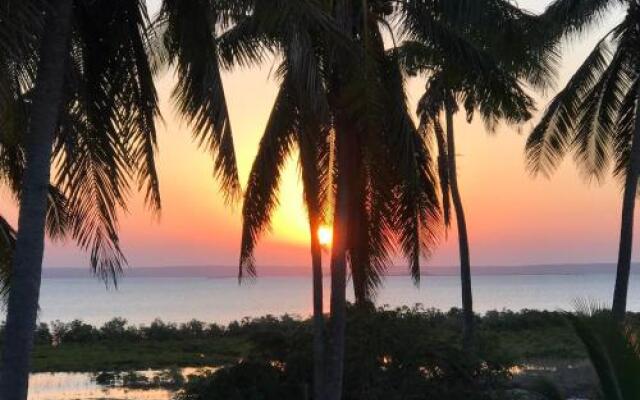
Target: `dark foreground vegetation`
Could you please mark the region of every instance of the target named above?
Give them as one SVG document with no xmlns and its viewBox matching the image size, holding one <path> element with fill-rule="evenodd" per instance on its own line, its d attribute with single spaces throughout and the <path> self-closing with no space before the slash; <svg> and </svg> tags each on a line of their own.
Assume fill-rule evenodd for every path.
<svg viewBox="0 0 640 400">
<path fill-rule="evenodd" d="M 640 314 L 628 313 L 625 331 L 605 316 L 598 323 L 595 318 L 560 312 L 526 310 L 518 312 L 492 311 L 476 318 L 478 337 L 474 354 L 461 350 L 462 312 L 458 309 L 442 312 L 417 306 L 412 308 L 378 309 L 349 308 L 345 368 L 345 399 L 527 399 L 602 398 L 600 384 L 602 367 L 597 360 L 609 359 L 606 368 L 640 372 L 640 352 L 633 335 L 640 327 Z M 246 319 L 223 326 L 194 320 L 183 324 L 168 323 L 157 320 L 148 325 L 134 326 L 117 317 L 98 328 L 80 321 L 43 323 L 38 326 L 33 363 L 36 372 L 93 372 L 97 383 L 108 386 L 122 386 L 130 388 L 164 388 L 175 392 L 178 400 L 231 399 L 312 399 L 312 322 L 285 315 Z M 222 367 L 202 369 L 194 376 L 184 376 L 181 367 Z M 149 369 L 158 370 L 154 376 L 135 372 Z M 613 373 L 607 374 L 623 382 L 630 381 Z"/>
<path fill-rule="evenodd" d="M 226 326 L 210 324 L 195 320 L 180 324 L 164 322 L 158 319 L 147 325 L 134 326 L 121 318 L 115 318 L 99 328 L 80 321 L 43 323 L 38 326 L 33 364 L 35 372 L 84 371 L 160 368 L 176 366 L 216 366 L 251 357 L 274 359 L 299 353 L 302 358 L 311 353 L 311 321 L 286 315 L 281 317 L 269 316 L 233 322 Z M 410 356 L 420 357 L 424 354 L 454 353 L 459 351 L 461 316 L 459 308 L 443 312 L 418 306 L 394 309 L 362 310 L 350 309 L 349 316 L 348 344 L 354 361 L 367 354 L 375 359 L 387 356 L 405 360 Z M 506 366 L 548 360 L 568 361 L 587 357 L 584 349 L 562 312 L 524 310 L 519 312 L 505 311 L 491 311 L 476 317 L 478 328 L 478 356 L 495 361 Z M 640 327 L 640 314 L 630 314 L 629 319 Z"/>
<path fill-rule="evenodd" d="M 503 391 L 505 395 L 533 383 L 534 379 L 524 379 L 513 372 L 525 370 L 525 377 L 545 376 L 557 381 L 568 391 L 592 391 L 592 373 L 576 367 L 581 365 L 590 370 L 585 349 L 565 313 L 528 310 L 519 312 L 493 311 L 477 317 L 478 339 L 475 354 L 468 354 L 459 347 L 462 315 L 458 308 L 444 312 L 418 307 L 410 308 L 366 310 L 350 308 L 348 315 L 347 346 L 345 370 L 345 399 L 400 398 L 481 398 L 494 396 Z M 148 325 L 135 326 L 118 317 L 97 328 L 79 321 L 43 323 L 38 328 L 33 362 L 35 371 L 82 371 L 105 372 L 173 368 L 185 366 L 223 366 L 227 368 L 190 379 L 182 393 L 184 399 L 225 398 L 251 399 L 255 390 L 265 395 L 264 399 L 301 399 L 301 393 L 308 393 L 312 378 L 312 321 L 286 316 L 280 317 L 268 316 L 234 322 L 226 326 L 193 321 L 182 324 L 167 323 L 157 320 Z M 630 326 L 640 327 L 640 314 L 628 314 Z"/>
</svg>

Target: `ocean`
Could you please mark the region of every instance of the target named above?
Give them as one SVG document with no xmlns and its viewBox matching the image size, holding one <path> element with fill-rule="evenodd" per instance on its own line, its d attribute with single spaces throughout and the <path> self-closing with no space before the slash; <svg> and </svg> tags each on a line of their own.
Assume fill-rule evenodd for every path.
<svg viewBox="0 0 640 400">
<path fill-rule="evenodd" d="M 115 317 L 123 317 L 133 324 L 147 324 L 157 318 L 170 322 L 184 322 L 193 319 L 224 324 L 247 317 L 289 314 L 305 317 L 311 314 L 311 278 L 299 277 L 261 277 L 252 282 L 241 284 L 234 278 L 173 277 L 126 277 L 120 280 L 118 289 L 108 288 L 98 280 L 87 278 L 45 278 L 42 285 L 39 320 L 45 322 L 79 319 L 97 326 Z M 473 277 L 474 308 L 476 312 L 507 309 L 573 310 L 577 300 L 606 305 L 610 303 L 615 279 L 614 273 L 586 272 L 567 274 L 482 274 Z M 423 276 L 419 287 L 415 286 L 407 276 L 391 276 L 386 279 L 375 300 L 377 305 L 390 307 L 422 305 L 426 308 L 448 309 L 461 306 L 459 277 L 452 275 L 439 276 Z M 628 300 L 628 310 L 640 311 L 640 274 L 632 274 Z M 328 309 L 329 281 L 324 279 L 326 309 Z M 347 297 L 353 298 L 350 289 Z"/>
</svg>

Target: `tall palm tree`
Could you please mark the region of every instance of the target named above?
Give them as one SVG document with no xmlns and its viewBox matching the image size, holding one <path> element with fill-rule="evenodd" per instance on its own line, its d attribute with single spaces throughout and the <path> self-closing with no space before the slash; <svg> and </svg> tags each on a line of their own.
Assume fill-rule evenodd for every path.
<svg viewBox="0 0 640 400">
<path fill-rule="evenodd" d="M 157 114 L 157 102 L 147 55 L 146 13 L 144 3 L 124 1 L 75 2 L 71 0 L 26 2 L 35 7 L 32 24 L 43 27 L 32 33 L 19 53 L 2 53 L 2 60 L 14 89 L 3 99 L 25 96 L 28 109 L 28 118 L 21 141 L 24 151 L 24 171 L 18 193 L 20 205 L 7 314 L 0 380 L 0 398 L 26 400 L 28 385 L 29 363 L 38 304 L 48 200 L 50 193 L 50 169 L 54 154 L 56 166 L 55 186 L 64 193 L 67 200 L 83 211 L 84 223 L 73 216 L 70 227 L 71 233 L 82 247 L 90 249 L 92 265 L 97 273 L 114 276 L 125 261 L 117 244 L 115 207 L 124 207 L 129 172 L 134 172 L 141 187 L 146 187 L 148 201 L 158 210 L 160 205 L 153 156 L 155 141 L 154 119 Z M 8 14 L 15 8 L 5 7 Z M 3 108 L 2 113 L 14 111 Z"/>
<path fill-rule="evenodd" d="M 349 35 L 358 48 L 357 52 L 333 51 L 328 56 L 327 90 L 335 137 L 335 195 L 333 225 L 334 230 L 331 260 L 331 316 L 329 334 L 329 349 L 326 360 L 327 378 L 326 399 L 341 399 L 345 348 L 344 335 L 346 322 L 345 297 L 347 267 L 351 266 L 352 276 L 357 277 L 358 269 L 365 267 L 368 272 L 378 272 L 372 265 L 385 258 L 391 243 L 397 242 L 399 248 L 409 261 L 409 266 L 415 278 L 419 279 L 420 257 L 432 251 L 438 227 L 438 204 L 435 191 L 431 160 L 426 143 L 417 132 L 407 108 L 404 82 L 396 59 L 385 55 L 382 33 L 393 10 L 392 3 L 385 1 L 368 2 L 334 1 L 330 10 L 345 35 Z M 362 278 L 362 282 L 376 282 Z"/>
<path fill-rule="evenodd" d="M 269 218 L 277 203 L 277 188 L 280 170 L 294 144 L 299 148 L 305 195 L 313 238 L 317 219 L 312 204 L 316 201 L 314 193 L 326 194 L 315 189 L 325 187 L 327 181 L 337 182 L 337 205 L 334 211 L 334 240 L 333 244 L 331 326 L 324 376 L 319 377 L 316 363 L 314 398 L 336 398 L 341 392 L 345 308 L 346 268 L 351 267 L 355 287 L 357 274 L 387 254 L 392 239 L 398 237 L 418 276 L 420 254 L 429 250 L 434 242 L 438 209 L 426 145 L 412 124 L 406 105 L 402 77 L 394 58 L 386 56 L 374 11 L 355 3 L 348 17 L 360 22 L 356 28 L 364 33 L 361 15 L 367 15 L 367 24 L 375 28 L 369 39 L 374 44 L 369 50 L 366 79 L 357 68 L 365 55 L 362 41 L 354 47 L 333 40 L 314 24 L 291 21 L 281 24 L 289 33 L 280 32 L 277 42 L 281 43 L 284 60 L 279 69 L 281 87 L 250 176 L 243 210 L 244 222 L 241 273 L 254 274 L 252 254 L 258 236 L 268 225 Z M 315 310 L 316 344 L 321 343 L 322 326 L 319 257 L 314 257 Z M 352 32 L 345 30 L 339 38 L 342 42 L 354 40 Z M 337 154 L 335 165 L 328 165 L 328 153 Z M 348 140 L 347 149 L 337 140 L 338 136 Z M 318 346 L 314 345 L 316 361 L 320 360 Z M 383 166 L 377 161 L 381 159 L 393 160 Z M 377 76 L 372 80 L 385 83 L 371 85 L 371 76 Z M 325 378 L 325 391 L 318 383 Z M 348 251 L 350 264 L 343 259 Z M 317 252 L 312 241 L 312 255 Z M 389 118 L 380 109 L 388 110 Z M 327 13 L 338 11 L 329 7 Z M 345 232 L 349 228 L 349 242 Z M 355 55 L 357 62 L 350 61 Z"/>
<path fill-rule="evenodd" d="M 322 140 L 324 133 L 319 132 L 319 125 L 302 124 L 295 95 L 291 93 L 290 82 L 283 82 L 278 95 L 252 167 L 243 205 L 243 229 L 240 266 L 242 274 L 255 275 L 253 251 L 260 235 L 268 226 L 270 218 L 278 203 L 277 194 L 280 179 L 280 172 L 294 147 L 298 147 L 300 172 L 302 178 L 305 204 L 307 208 L 311 241 L 312 275 L 313 282 L 314 380 L 314 398 L 321 398 L 324 378 L 324 332 L 322 266 L 322 251 L 318 236 L 318 230 L 324 217 L 324 209 L 326 205 L 327 183 L 326 175 L 329 171 L 329 151 L 328 142 Z"/>
<path fill-rule="evenodd" d="M 452 202 L 456 218 L 459 242 L 461 273 L 463 324 L 463 345 L 469 350 L 472 346 L 474 316 L 473 312 L 469 244 L 466 222 L 457 177 L 454 125 L 454 116 L 459 110 L 459 104 L 464 104 L 468 113 L 479 109 L 485 122 L 492 123 L 494 118 L 506 118 L 514 122 L 527 121 L 531 116 L 532 100 L 526 95 L 516 80 L 506 75 L 502 76 L 509 78 L 492 89 L 501 92 L 493 94 L 480 85 L 476 86 L 467 82 L 456 82 L 450 79 L 448 66 L 444 66 L 443 70 L 436 72 L 429 80 L 426 91 L 419 103 L 418 110 L 423 128 L 431 131 L 430 135 L 436 138 L 439 155 L 439 172 L 446 218 L 450 216 L 449 206 Z M 444 130 L 440 121 L 441 115 L 444 115 L 446 124 Z M 475 76 L 470 74 L 463 74 L 465 78 Z M 471 120 L 473 114 L 468 114 L 466 119 Z M 492 105 L 486 104 L 493 101 Z"/>
<path fill-rule="evenodd" d="M 471 2 L 464 0 L 458 0 L 445 4 L 434 1 L 407 1 L 402 9 L 404 42 L 397 50 L 406 72 L 412 75 L 423 74 L 427 76 L 426 90 L 419 101 L 417 110 L 422 132 L 435 140 L 439 154 L 438 163 L 445 226 L 449 226 L 452 203 L 457 224 L 461 272 L 463 324 L 463 344 L 466 349 L 472 349 L 474 319 L 472 295 L 470 254 L 466 220 L 457 178 L 454 126 L 454 116 L 462 107 L 470 123 L 475 114 L 479 114 L 491 132 L 501 119 L 513 124 L 529 120 L 534 101 L 526 94 L 521 78 L 527 79 L 532 85 L 542 86 L 551 79 L 554 68 L 554 52 L 536 44 L 532 38 L 540 31 L 540 25 L 533 16 L 502 0 L 487 0 Z M 509 34 L 509 40 L 504 39 L 504 32 L 496 33 L 486 27 L 498 22 Z M 441 15 L 445 26 L 437 27 L 427 18 L 431 14 Z"/>
<path fill-rule="evenodd" d="M 640 120 L 637 116 L 640 111 L 640 55 L 637 50 L 640 43 L 640 29 L 637 23 L 640 17 L 640 4 L 636 1 L 588 1 L 576 10 L 565 0 L 560 0 L 550 6 L 542 17 L 550 24 L 566 24 L 570 27 L 569 32 L 584 30 L 588 23 L 599 18 L 606 9 L 621 3 L 626 5 L 627 13 L 625 19 L 603 38 L 565 86 L 550 103 L 542 119 L 529 136 L 526 149 L 529 168 L 536 173 L 551 174 L 566 153 L 572 151 L 577 164 L 587 177 L 603 179 L 611 163 L 614 162 L 614 175 L 623 182 L 624 191 L 622 208 L 620 240 L 612 312 L 617 321 L 625 317 L 632 250 L 634 213 L 640 169 Z M 560 36 L 568 31 L 557 28 L 555 33 Z"/>
<path fill-rule="evenodd" d="M 314 1 L 230 1 L 218 0 L 168 1 L 163 3 L 158 22 L 159 29 L 163 32 L 163 41 L 169 63 L 175 65 L 179 76 L 179 82 L 174 94 L 181 109 L 196 128 L 196 133 L 201 133 L 204 121 L 210 120 L 215 138 L 211 142 L 221 152 L 218 161 L 226 157 L 230 162 L 215 165 L 235 164 L 232 153 L 226 155 L 224 150 L 231 149 L 231 130 L 220 76 L 222 69 L 229 69 L 236 65 L 257 65 L 264 61 L 265 56 L 280 52 L 285 58 L 277 72 L 283 84 L 275 104 L 250 176 L 243 209 L 244 225 L 241 255 L 240 277 L 254 275 L 253 250 L 260 235 L 267 226 L 275 203 L 281 165 L 288 156 L 294 142 L 299 145 L 301 171 L 304 187 L 304 194 L 310 221 L 313 280 L 315 377 L 314 382 L 317 394 L 322 387 L 323 327 L 321 250 L 317 235 L 322 216 L 326 187 L 321 171 L 327 172 L 328 153 L 324 152 L 319 140 L 325 136 L 315 132 L 322 129 L 323 109 L 320 94 L 318 65 L 313 62 L 313 50 L 308 35 L 310 31 L 320 30 L 331 35 L 328 17 Z M 229 193 L 237 194 L 239 185 L 223 182 Z M 208 99 L 204 108 L 193 107 L 203 102 L 198 99 Z M 307 106 L 300 110 L 303 101 Z"/>
</svg>

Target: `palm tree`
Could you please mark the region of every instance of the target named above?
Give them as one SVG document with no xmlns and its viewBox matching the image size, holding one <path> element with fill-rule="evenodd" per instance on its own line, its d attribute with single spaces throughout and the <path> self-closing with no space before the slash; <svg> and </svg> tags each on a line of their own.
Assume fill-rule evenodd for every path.
<svg viewBox="0 0 640 400">
<path fill-rule="evenodd" d="M 358 269 L 365 267 L 367 272 L 377 273 L 376 263 L 386 258 L 391 244 L 397 241 L 399 248 L 408 260 L 413 277 L 419 279 L 420 261 L 421 255 L 428 255 L 435 242 L 439 216 L 431 161 L 426 143 L 418 133 L 408 112 L 404 83 L 397 61 L 394 57 L 386 57 L 381 29 L 388 26 L 385 20 L 393 11 L 392 2 L 363 2 L 335 1 L 331 11 L 344 34 L 350 36 L 357 47 L 356 52 L 338 49 L 328 53 L 326 64 L 329 68 L 326 84 L 335 137 L 335 195 L 333 225 L 334 230 L 331 260 L 331 314 L 329 334 L 329 349 L 326 360 L 326 399 L 341 399 L 344 360 L 346 313 L 345 307 L 346 269 L 350 265 L 355 285 Z M 360 279 L 367 284 L 376 280 Z"/>
<path fill-rule="evenodd" d="M 325 136 L 315 132 L 321 129 L 322 110 L 319 83 L 313 80 L 321 76 L 315 69 L 308 33 L 315 28 L 331 34 L 327 15 L 312 1 L 293 2 L 278 0 L 257 2 L 251 1 L 166 1 L 163 6 L 158 20 L 169 64 L 176 64 L 179 80 L 174 94 L 181 109 L 201 135 L 204 120 L 210 119 L 214 135 L 210 143 L 221 153 L 215 167 L 230 172 L 224 165 L 235 165 L 233 153 L 226 154 L 224 150 L 231 149 L 231 131 L 219 70 L 237 65 L 255 65 L 261 63 L 265 56 L 280 50 L 285 58 L 277 72 L 283 82 L 251 173 L 243 207 L 244 224 L 239 277 L 255 275 L 252 252 L 260 235 L 268 225 L 276 200 L 280 168 L 290 153 L 293 142 L 299 145 L 301 171 L 304 184 L 304 198 L 308 209 L 312 242 L 311 246 L 314 289 L 314 352 L 316 361 L 314 376 L 316 399 L 322 387 L 323 376 L 322 359 L 324 351 L 323 330 L 321 249 L 317 236 L 326 194 L 326 183 L 320 171 L 327 172 L 328 153 L 324 152 L 318 140 Z M 228 193 L 237 194 L 239 186 L 235 184 L 237 173 L 233 169 L 234 184 L 223 181 Z M 308 105 L 303 112 L 299 108 L 303 102 Z M 193 107 L 198 104 L 205 104 L 203 108 Z M 229 161 L 220 163 L 225 158 Z"/>
<path fill-rule="evenodd" d="M 402 8 L 404 43 L 397 49 L 404 68 L 409 75 L 424 74 L 428 76 L 425 92 L 419 101 L 417 111 L 424 134 L 435 139 L 439 155 L 438 164 L 445 226 L 449 226 L 452 203 L 456 215 L 460 258 L 463 320 L 463 344 L 466 349 L 472 348 L 474 314 L 473 309 L 469 242 L 465 215 L 457 178 L 454 127 L 454 115 L 463 107 L 469 123 L 478 112 L 491 132 L 498 121 L 505 120 L 510 123 L 519 123 L 530 118 L 533 101 L 525 92 L 519 79 L 525 77 L 534 84 L 546 82 L 552 70 L 552 54 L 546 57 L 539 57 L 540 50 L 533 49 L 529 39 L 537 25 L 531 16 L 502 0 L 490 0 L 470 3 L 465 0 L 458 0 L 446 5 L 428 1 L 406 2 Z M 488 29 L 489 21 L 497 22 L 510 32 L 508 44 L 503 37 Z M 428 18 L 434 14 L 442 16 L 441 21 L 448 25 L 438 26 Z"/>
<path fill-rule="evenodd" d="M 371 85 L 370 77 L 363 77 L 358 67 L 365 54 L 362 43 L 353 46 L 331 40 L 320 24 L 296 23 L 295 18 L 282 23 L 276 41 L 282 48 L 284 60 L 278 69 L 281 87 L 250 175 L 243 211 L 244 225 L 240 275 L 256 273 L 252 255 L 257 238 L 267 227 L 271 213 L 277 204 L 277 191 L 280 170 L 293 146 L 299 147 L 301 170 L 312 235 L 312 253 L 314 276 L 315 365 L 314 382 L 314 398 L 337 398 L 341 391 L 342 368 L 346 278 L 346 267 L 351 266 L 355 289 L 357 273 L 386 258 L 395 234 L 400 238 L 404 254 L 410 254 L 414 275 L 419 276 L 419 255 L 429 250 L 434 241 L 438 208 L 426 145 L 412 124 L 406 105 L 402 76 L 394 58 L 386 55 L 377 25 L 379 15 L 358 5 L 349 11 L 349 18 L 359 20 L 364 11 L 374 29 L 369 38 L 374 45 L 369 49 L 367 73 L 379 77 L 383 85 Z M 322 204 L 327 196 L 323 189 L 328 181 L 337 182 L 337 205 L 334 211 L 334 241 L 332 251 L 332 293 L 330 342 L 325 360 L 325 372 L 320 374 L 323 323 L 319 255 L 315 238 L 318 213 L 314 211 L 314 204 Z M 353 40 L 352 33 L 345 31 L 337 37 L 343 42 Z M 328 153 L 336 154 L 336 164 L 328 165 Z M 374 280 L 362 280 L 367 291 Z M 343 258 L 348 251 L 351 261 L 348 265 Z M 383 166 L 375 160 L 393 160 Z M 350 143 L 345 145 L 337 137 L 347 138 Z M 357 30 L 364 32 L 368 30 L 358 24 Z M 381 109 L 386 109 L 391 117 L 387 118 Z M 345 228 L 350 230 L 348 243 L 346 237 Z M 319 384 L 324 377 L 326 390 Z M 350 61 L 356 55 L 358 62 Z"/>
<path fill-rule="evenodd" d="M 8 302 L 5 339 L 2 352 L 2 371 L 0 377 L 0 393 L 2 398 L 10 400 L 23 400 L 27 398 L 29 366 L 33 333 L 35 326 L 44 242 L 44 232 L 46 200 L 46 188 L 49 183 L 49 172 L 53 134 L 56 124 L 58 108 L 62 105 L 65 59 L 64 54 L 70 41 L 72 2 L 68 0 L 58 2 L 49 10 L 45 27 L 49 34 L 43 39 L 38 71 L 37 92 L 33 95 L 34 109 L 27 137 L 26 167 L 20 207 L 19 222 L 20 231 L 17 235 L 12 282 Z"/>
<path fill-rule="evenodd" d="M 27 2 L 35 9 L 30 26 L 39 27 L 17 52 L 2 52 L 2 64 L 11 85 L 2 88 L 15 88 L 4 93 L 2 113 L 13 113 L 14 109 L 6 108 L 7 99 L 27 105 L 28 117 L 19 137 L 23 152 L 23 172 L 17 192 L 20 204 L 7 313 L 0 379 L 0 398 L 26 400 L 28 384 L 29 363 L 38 305 L 50 184 L 51 179 L 69 202 L 83 212 L 68 216 L 70 233 L 83 247 L 90 250 L 92 268 L 103 277 L 115 276 L 125 261 L 117 243 L 115 208 L 124 207 L 130 172 L 134 172 L 141 187 L 146 187 L 148 201 L 158 210 L 160 206 L 158 187 L 154 164 L 155 130 L 152 123 L 157 113 L 156 97 L 147 56 L 147 24 L 144 4 L 130 1 L 99 1 L 90 3 L 63 0 L 54 2 Z M 55 157 L 56 175 L 50 178 L 50 167 Z M 4 7 L 10 21 L 16 8 Z M 22 153 L 9 152 L 16 156 Z"/>
<path fill-rule="evenodd" d="M 240 268 L 241 274 L 255 275 L 253 251 L 260 235 L 268 226 L 270 218 L 278 203 L 277 198 L 280 173 L 294 146 L 299 148 L 299 162 L 303 185 L 304 199 L 308 214 L 311 244 L 313 290 L 314 374 L 314 398 L 321 398 L 324 378 L 324 337 L 322 251 L 318 236 L 326 200 L 327 184 L 326 175 L 329 171 L 328 142 L 320 142 L 325 135 L 318 131 L 319 127 L 306 124 L 303 128 L 295 97 L 291 92 L 290 82 L 283 82 L 272 111 L 270 118 L 259 146 L 259 150 L 252 167 L 243 205 L 243 229 Z"/>
<path fill-rule="evenodd" d="M 640 110 L 640 60 L 637 49 L 640 44 L 640 31 L 637 22 L 640 17 L 640 6 L 637 1 L 588 1 L 577 10 L 567 5 L 567 1 L 559 0 L 550 7 L 542 17 L 549 24 L 566 24 L 570 28 L 551 30 L 559 36 L 567 32 L 580 31 L 590 22 L 598 19 L 603 12 L 615 4 L 626 3 L 627 13 L 623 21 L 603 38 L 565 86 L 550 103 L 542 119 L 529 136 L 526 148 L 529 168 L 535 173 L 550 175 L 567 152 L 573 151 L 577 165 L 587 177 L 603 179 L 612 160 L 614 164 L 614 175 L 624 182 L 620 240 L 612 312 L 617 321 L 625 317 L 632 248 L 634 211 L 640 165 L 640 121 L 637 117 Z"/>
<path fill-rule="evenodd" d="M 29 186 L 40 187 L 39 181 L 48 180 L 50 161 L 44 162 L 45 149 L 56 163 L 57 174 L 45 200 L 59 199 L 58 209 L 49 205 L 46 215 L 49 234 L 68 234 L 91 253 L 91 264 L 97 274 L 106 279 L 115 278 L 126 261 L 118 245 L 116 209 L 125 207 L 131 176 L 137 181 L 139 189 L 145 189 L 147 203 L 158 212 L 160 208 L 159 186 L 155 171 L 154 152 L 156 147 L 154 121 L 158 113 L 152 74 L 156 66 L 148 57 L 159 41 L 151 30 L 143 2 L 99 1 L 88 4 L 67 1 L 50 3 L 33 1 L 22 7 L 4 7 L 11 15 L 5 20 L 20 22 L 28 17 L 34 32 L 23 33 L 19 24 L 4 24 L 3 35 L 17 37 L 17 46 L 4 46 L 2 66 L 11 78 L 8 87 L 15 89 L 2 99 L 20 100 L 2 104 L 2 117 L 17 115 L 12 105 L 28 104 L 28 116 L 21 121 L 33 121 L 24 131 L 25 144 L 20 148 L 3 136 L 3 167 L 19 166 L 18 172 L 5 170 L 12 178 L 12 188 L 21 202 L 19 226 L 29 227 L 21 248 L 21 231 L 18 229 L 12 272 L 3 366 L 10 371 L 2 374 L 0 389 L 3 398 L 25 398 L 30 345 L 28 338 L 34 324 L 41 270 L 42 242 L 38 237 L 41 224 L 36 222 L 40 194 Z M 187 36 L 186 42 L 179 36 L 165 36 L 168 51 L 157 60 L 177 63 L 180 80 L 175 94 L 181 111 L 196 129 L 197 137 L 216 155 L 215 173 L 221 180 L 230 200 L 237 196 L 239 189 L 226 107 L 217 95 L 222 91 L 219 75 L 210 75 L 210 65 L 190 51 L 194 36 Z M 209 79 L 204 89 L 192 83 L 204 77 Z M 25 246 L 34 248 L 25 260 Z M 1 127 L 18 130 L 13 123 Z M 36 134 L 50 138 L 31 140 Z M 34 60 L 39 60 L 37 74 Z M 24 318 L 16 317 L 18 309 Z M 34 121 L 47 122 L 41 126 Z"/>
</svg>

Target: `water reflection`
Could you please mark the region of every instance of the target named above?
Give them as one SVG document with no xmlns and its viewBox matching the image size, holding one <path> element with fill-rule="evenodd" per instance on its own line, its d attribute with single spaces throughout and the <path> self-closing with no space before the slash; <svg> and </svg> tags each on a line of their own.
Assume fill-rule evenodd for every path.
<svg viewBox="0 0 640 400">
<path fill-rule="evenodd" d="M 122 387 L 121 382 L 114 385 L 102 385 L 96 382 L 96 375 L 92 373 L 65 373 L 35 373 L 30 376 L 29 385 L 29 400 L 96 400 L 100 399 L 119 400 L 170 400 L 173 394 L 173 390 L 166 388 L 128 388 Z M 167 371 L 148 370 L 150 371 L 136 371 L 136 373 L 153 381 L 155 377 L 162 376 Z M 184 368 L 179 371 L 185 377 L 203 372 L 212 368 Z"/>
</svg>

